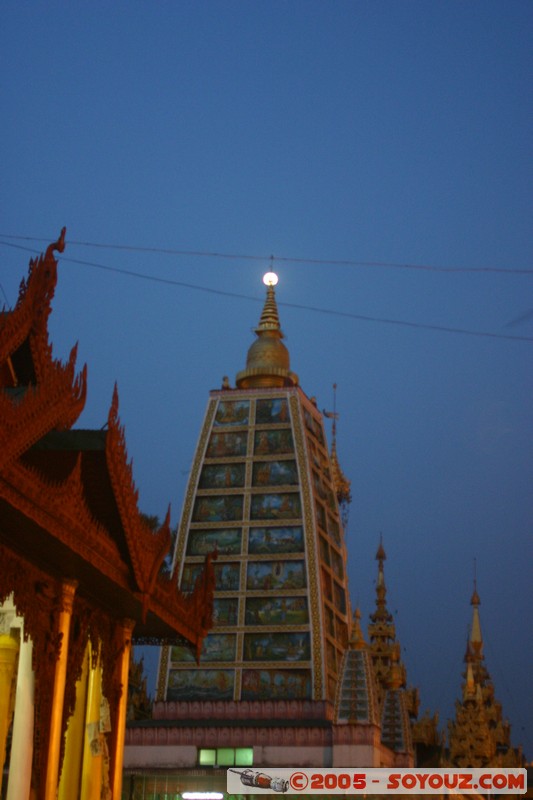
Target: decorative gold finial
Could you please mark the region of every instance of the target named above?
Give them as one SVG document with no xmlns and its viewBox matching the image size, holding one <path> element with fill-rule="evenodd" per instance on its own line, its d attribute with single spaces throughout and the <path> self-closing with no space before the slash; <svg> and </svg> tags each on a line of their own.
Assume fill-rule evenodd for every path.
<svg viewBox="0 0 533 800">
<path fill-rule="evenodd" d="M 344 527 L 347 527 L 348 517 L 348 507 L 351 502 L 351 482 L 347 479 L 342 470 L 338 460 L 336 444 L 336 425 L 339 415 L 336 411 L 336 396 L 337 384 L 333 383 L 333 411 L 322 410 L 326 418 L 332 419 L 332 441 L 330 457 L 333 483 L 341 510 L 342 519 Z"/>
<path fill-rule="evenodd" d="M 479 606 L 481 602 L 477 590 L 477 579 L 474 577 L 474 590 L 470 602 L 473 607 L 472 618 L 472 622 L 469 639 L 469 645 L 472 653 L 478 660 L 483 658 L 483 640 L 479 612 Z"/>
<path fill-rule="evenodd" d="M 255 330 L 257 338 L 248 351 L 245 370 L 238 373 L 236 377 L 236 384 L 239 389 L 258 388 L 278 388 L 298 385 L 298 377 L 290 371 L 290 362 L 288 350 L 281 340 L 283 336 L 280 325 L 274 287 L 278 282 L 278 276 L 271 270 L 264 275 L 263 281 L 267 288 L 266 299 L 258 326 Z"/>
<path fill-rule="evenodd" d="M 361 613 L 359 608 L 357 607 L 353 615 L 352 630 L 350 640 L 350 645 L 352 649 L 364 649 L 367 647 L 361 625 Z"/>
<path fill-rule="evenodd" d="M 274 272 L 267 272 L 263 277 L 263 283 L 267 286 L 276 286 L 279 280 L 277 274 Z"/>
<path fill-rule="evenodd" d="M 380 543 L 375 557 L 378 561 L 382 562 L 387 559 L 386 558 L 386 554 L 383 545 L 383 536 L 381 532 L 380 533 Z M 381 562 L 380 567 L 381 571 L 383 567 L 383 566 Z"/>
</svg>

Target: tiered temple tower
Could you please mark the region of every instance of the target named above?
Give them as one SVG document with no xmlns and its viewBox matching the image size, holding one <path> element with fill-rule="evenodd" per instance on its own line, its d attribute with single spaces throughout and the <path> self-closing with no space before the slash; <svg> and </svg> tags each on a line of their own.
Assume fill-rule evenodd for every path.
<svg viewBox="0 0 533 800">
<path fill-rule="evenodd" d="M 146 788 L 155 791 L 163 777 L 167 788 L 222 789 L 228 767 L 266 768 L 288 766 L 411 766 L 412 751 L 387 748 L 381 740 L 379 704 L 370 648 L 363 640 L 358 621 L 353 626 L 348 591 L 343 523 L 351 489 L 339 466 L 335 443 L 330 452 L 326 440 L 323 417 L 315 401 L 301 390 L 283 341 L 274 289 L 276 276 L 265 276 L 266 299 L 244 369 L 237 374 L 235 389 L 225 377 L 221 389 L 211 392 L 192 468 L 178 532 L 174 562 L 184 593 L 192 590 L 207 552 L 215 554 L 214 627 L 204 642 L 198 665 L 188 644 L 163 647 L 152 720 L 130 726 L 124 764 L 133 784 L 141 774 Z M 336 411 L 323 413 L 336 422 Z"/>
<path fill-rule="evenodd" d="M 350 604 L 346 578 L 346 552 L 337 496 L 339 468 L 336 457 L 334 474 L 326 441 L 322 413 L 298 386 L 298 377 L 290 370 L 289 353 L 283 342 L 273 285 L 270 281 L 254 342 L 248 352 L 245 369 L 237 374 L 236 388 L 211 392 L 190 477 L 177 539 L 176 564 L 182 564 L 181 589 L 186 592 L 193 588 L 207 552 L 216 551 L 215 629 L 205 640 L 199 669 L 189 646 L 166 649 L 159 674 L 159 697 L 168 700 L 264 700 L 268 699 L 334 701 L 340 665 L 349 638 Z"/>
<path fill-rule="evenodd" d="M 484 647 L 479 614 L 480 600 L 475 582 L 471 599 L 472 611 L 472 622 L 465 655 L 466 670 L 463 674 L 462 699 L 457 701 L 455 719 L 449 723 L 449 763 L 454 766 L 467 767 L 502 766 L 508 767 L 521 766 L 523 760 L 521 748 L 512 748 L 510 741 L 510 724 L 503 717 L 501 704 L 495 699 L 494 687 L 484 659 Z"/>
<path fill-rule="evenodd" d="M 386 598 L 387 593 L 384 572 L 384 562 L 387 557 L 381 540 L 375 557 L 378 562 L 378 575 L 376 585 L 376 609 L 370 617 L 371 622 L 368 628 L 371 655 L 376 676 L 380 711 L 381 739 L 385 746 L 398 753 L 413 753 L 413 744 L 411 730 L 411 721 L 415 719 L 418 713 L 419 698 L 417 689 L 405 687 L 407 680 L 405 667 L 401 659 L 401 648 L 396 636 L 396 631 L 393 618 L 387 607 Z"/>
</svg>

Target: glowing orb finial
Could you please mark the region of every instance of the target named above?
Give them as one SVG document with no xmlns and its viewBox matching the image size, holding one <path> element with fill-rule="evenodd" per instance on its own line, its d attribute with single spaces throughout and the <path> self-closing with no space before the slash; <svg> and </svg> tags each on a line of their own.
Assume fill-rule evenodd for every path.
<svg viewBox="0 0 533 800">
<path fill-rule="evenodd" d="M 267 286 L 275 286 L 278 282 L 278 277 L 276 273 L 272 272 L 267 272 L 263 277 L 263 283 Z"/>
</svg>

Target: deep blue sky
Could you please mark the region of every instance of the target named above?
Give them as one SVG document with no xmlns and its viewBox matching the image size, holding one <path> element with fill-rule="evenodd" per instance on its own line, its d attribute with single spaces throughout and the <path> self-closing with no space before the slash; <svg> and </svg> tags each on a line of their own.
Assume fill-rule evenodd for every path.
<svg viewBox="0 0 533 800">
<path fill-rule="evenodd" d="M 61 266 L 51 325 L 55 356 L 64 357 L 79 339 L 79 363 L 89 365 L 89 397 L 80 425 L 98 427 L 104 423 L 116 379 L 142 509 L 163 516 L 170 501 L 176 523 L 209 390 L 242 370 L 261 302 L 143 280 L 68 261 L 77 259 L 263 300 L 261 278 L 270 256 L 505 270 L 532 269 L 531 107 L 533 4 L 528 1 L 268 2 L 3 3 L 0 28 L 1 90 L 1 242 L 41 250 L 66 224 L 68 244 Z M 316 396 L 320 408 L 332 406 L 332 382 L 338 382 L 339 453 L 354 494 L 347 537 L 351 594 L 366 618 L 373 608 L 377 545 L 382 531 L 387 554 L 386 579 L 410 681 L 420 686 L 422 705 L 448 718 L 459 693 L 475 563 L 488 667 L 517 742 L 533 757 L 532 516 L 531 358 L 533 342 L 532 273 L 463 272 L 279 262 L 278 301 L 293 365 L 307 394 Z M 0 282 L 9 303 L 14 304 L 30 252 L 2 244 Z M 525 340 L 482 337 L 356 319 L 283 306 L 284 302 L 375 318 L 529 338 Z M 73 242 L 264 256 L 258 261 L 90 248 Z M 36 243 L 6 236 L 43 238 Z"/>
</svg>

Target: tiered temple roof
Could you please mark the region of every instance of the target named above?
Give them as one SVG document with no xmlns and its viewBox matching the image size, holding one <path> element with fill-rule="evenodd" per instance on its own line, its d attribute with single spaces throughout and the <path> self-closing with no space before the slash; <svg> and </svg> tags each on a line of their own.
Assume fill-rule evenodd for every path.
<svg viewBox="0 0 533 800">
<path fill-rule="evenodd" d="M 387 607 L 386 598 L 387 593 L 384 572 L 384 562 L 387 557 L 381 540 L 375 557 L 378 562 L 378 574 L 376 586 L 376 609 L 370 616 L 371 622 L 368 627 L 371 654 L 376 675 L 378 695 L 380 707 L 381 737 L 383 744 L 396 752 L 413 752 L 413 746 L 411 730 L 411 720 L 416 718 L 418 711 L 418 690 L 406 687 L 406 670 L 401 658 L 401 648 L 396 636 L 396 631 L 393 618 Z"/>
<path fill-rule="evenodd" d="M 513 748 L 510 741 L 510 724 L 503 716 L 501 704 L 496 700 L 493 682 L 485 664 L 484 653 L 484 646 L 479 613 L 480 600 L 475 581 L 471 599 L 472 611 L 472 621 L 465 654 L 465 662 L 466 668 L 463 674 L 462 699 L 456 701 L 455 719 L 449 722 L 449 761 L 453 766 L 470 767 L 497 766 L 507 767 L 522 766 L 522 750 Z"/>
<path fill-rule="evenodd" d="M 163 575 L 160 568 L 170 546 L 169 513 L 160 529 L 154 534 L 142 517 L 118 413 L 118 392 L 115 388 L 105 430 L 72 430 L 86 402 L 87 367 L 76 373 L 76 346 L 66 364 L 54 359 L 48 335 L 48 321 L 57 280 L 57 261 L 53 253 L 64 251 L 65 228 L 57 242 L 49 246 L 44 256 L 31 261 L 27 279 L 22 281 L 16 308 L 0 312 L 0 563 L 0 603 L 11 596 L 18 614 L 24 616 L 24 635 L 33 641 L 33 663 L 36 674 L 36 701 L 34 771 L 36 789 L 41 792 L 47 775 L 47 751 L 52 709 L 52 691 L 57 660 L 68 650 L 62 731 L 75 704 L 75 687 L 89 639 L 101 656 L 104 689 L 114 721 L 122 691 L 121 676 L 117 674 L 117 653 L 121 653 L 124 619 L 136 642 L 189 642 L 197 653 L 211 624 L 213 571 L 210 559 L 204 575 L 190 595 L 184 596 L 176 587 L 176 578 Z M 73 618 L 68 646 L 58 631 L 59 620 L 64 612 Z M 66 594 L 70 597 L 67 612 L 64 607 Z"/>
</svg>

